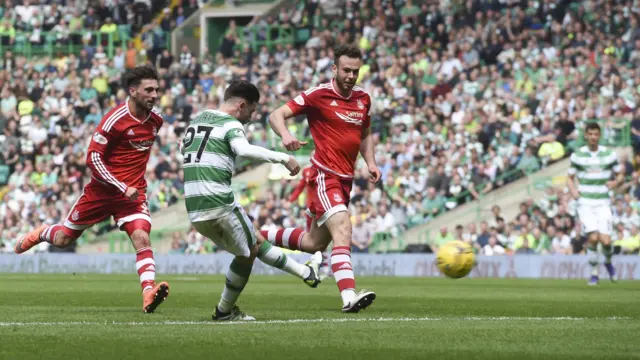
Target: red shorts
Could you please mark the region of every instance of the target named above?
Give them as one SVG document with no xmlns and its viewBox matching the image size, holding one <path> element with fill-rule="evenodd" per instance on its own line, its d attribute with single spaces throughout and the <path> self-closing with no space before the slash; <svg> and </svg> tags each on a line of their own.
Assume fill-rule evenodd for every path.
<svg viewBox="0 0 640 360">
<path fill-rule="evenodd" d="M 314 166 L 310 173 L 309 188 L 310 204 L 308 209 L 308 213 L 316 218 L 318 226 L 322 226 L 326 221 L 330 217 L 334 214 L 343 211 L 347 211 L 349 203 L 353 180 L 342 178 L 317 168 Z"/>
<path fill-rule="evenodd" d="M 94 180 L 85 186 L 82 193 L 70 211 L 68 216 L 63 225 L 72 230 L 81 231 L 112 216 L 120 229 L 124 224 L 140 219 L 148 222 L 150 228 L 151 220 L 148 208 L 146 195 L 144 192 L 140 192 L 137 200 L 133 201 L 128 199 L 116 189 L 104 185 L 98 184 Z"/>
</svg>

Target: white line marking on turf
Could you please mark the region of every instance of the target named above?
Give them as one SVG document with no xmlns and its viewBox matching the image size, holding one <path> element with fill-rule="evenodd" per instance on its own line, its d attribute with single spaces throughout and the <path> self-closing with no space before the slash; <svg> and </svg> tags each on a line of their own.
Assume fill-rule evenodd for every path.
<svg viewBox="0 0 640 360">
<path fill-rule="evenodd" d="M 271 324 L 328 323 L 363 322 L 415 322 L 438 321 L 577 321 L 600 320 L 614 321 L 619 320 L 630 320 L 630 317 L 607 317 L 603 318 L 575 317 L 422 317 L 418 318 L 350 318 L 306 319 L 273 320 L 257 321 L 238 321 L 224 322 L 202 321 L 160 321 L 138 322 L 71 322 L 0 322 L 0 327 L 17 326 L 59 326 L 82 325 L 113 325 L 136 326 L 175 325 L 249 325 Z"/>
</svg>

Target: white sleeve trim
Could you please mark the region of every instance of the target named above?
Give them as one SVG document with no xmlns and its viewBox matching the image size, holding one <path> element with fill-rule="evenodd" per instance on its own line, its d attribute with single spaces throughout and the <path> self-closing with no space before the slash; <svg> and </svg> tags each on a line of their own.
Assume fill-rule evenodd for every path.
<svg viewBox="0 0 640 360">
<path fill-rule="evenodd" d="M 272 151 L 262 147 L 249 144 L 246 138 L 239 137 L 231 140 L 230 143 L 232 149 L 236 155 L 249 158 L 266 162 L 285 164 L 290 159 L 288 154 Z"/>
<path fill-rule="evenodd" d="M 125 193 L 127 189 L 127 186 L 116 178 L 116 177 L 109 172 L 107 168 L 103 162 L 99 153 L 93 152 L 91 154 L 91 161 L 98 172 L 97 175 L 105 181 L 113 185 L 118 188 L 121 192 Z"/>
</svg>

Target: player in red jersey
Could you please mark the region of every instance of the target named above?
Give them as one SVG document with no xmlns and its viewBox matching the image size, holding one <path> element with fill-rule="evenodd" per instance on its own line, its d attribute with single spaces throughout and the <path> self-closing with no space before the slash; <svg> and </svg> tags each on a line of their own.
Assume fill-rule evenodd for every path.
<svg viewBox="0 0 640 360">
<path fill-rule="evenodd" d="M 60 248 L 70 245 L 80 236 L 85 229 L 112 216 L 120 229 L 127 232 L 136 250 L 137 258 L 136 266 L 143 291 L 143 312 L 152 313 L 169 295 L 169 285 L 165 282 L 155 284 L 155 263 L 149 239 L 151 220 L 147 205 L 145 173 L 152 145 L 163 122 L 162 116 L 152 110 L 158 97 L 158 74 L 152 66 L 139 66 L 125 75 L 127 89 L 130 97 L 126 102 L 116 107 L 104 116 L 95 131 L 88 149 L 86 162 L 92 173 L 91 181 L 84 187 L 83 192 L 72 208 L 63 224 L 43 225 L 18 240 L 15 246 L 15 252 L 21 254 L 43 241 Z"/>
<path fill-rule="evenodd" d="M 277 245 L 312 253 L 325 250 L 333 239 L 334 245 L 331 256 L 331 265 L 343 302 L 342 312 L 356 312 L 369 306 L 377 296 L 372 292 L 364 291 L 356 293 L 354 275 L 350 257 L 352 227 L 347 209 L 349 201 L 357 156 L 361 153 L 368 167 L 371 182 L 379 182 L 380 172 L 375 162 L 374 149 L 370 126 L 371 99 L 365 91 L 355 85 L 362 62 L 362 54 L 358 47 L 349 45 L 335 48 L 333 70 L 335 77 L 331 82 L 307 90 L 271 114 L 270 121 L 273 129 L 282 139 L 283 145 L 290 151 L 298 150 L 305 144 L 291 135 L 286 126 L 286 119 L 305 113 L 317 148 L 311 160 L 312 165 L 310 185 L 313 195 L 309 210 L 314 216 L 310 231 L 302 234 L 300 229 L 281 229 L 261 232 L 262 236 Z"/>
<path fill-rule="evenodd" d="M 310 183 L 311 179 L 312 165 L 310 165 L 302 169 L 301 173 L 302 177 L 290 195 L 288 201 L 294 203 L 304 191 L 307 190 L 306 203 L 307 210 L 309 209 L 311 204 L 311 199 L 313 198 L 313 194 L 311 192 L 311 188 Z M 310 231 L 311 228 L 312 218 L 309 214 L 306 214 L 307 224 L 307 231 Z M 314 153 L 313 151 L 310 156 L 313 157 Z"/>
<path fill-rule="evenodd" d="M 311 176 L 313 166 L 309 165 L 301 171 L 302 177 L 288 198 L 289 202 L 295 202 L 304 191 L 307 190 L 306 203 L 307 210 L 311 208 L 311 201 L 314 197 L 314 193 L 310 183 L 312 179 Z M 331 276 L 329 271 L 328 262 L 330 255 L 326 249 L 322 254 L 322 261 L 319 272 L 321 282 L 322 281 Z M 310 231 L 313 218 L 314 217 L 307 212 L 305 215 L 307 222 L 306 231 Z M 314 157 L 314 151 L 311 151 L 311 157 Z"/>
</svg>

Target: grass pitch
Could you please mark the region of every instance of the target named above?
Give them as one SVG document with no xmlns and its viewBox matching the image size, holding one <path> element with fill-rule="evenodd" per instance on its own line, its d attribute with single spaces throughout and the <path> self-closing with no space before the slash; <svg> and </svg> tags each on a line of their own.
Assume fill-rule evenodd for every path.
<svg viewBox="0 0 640 360">
<path fill-rule="evenodd" d="M 358 314 L 343 314 L 335 282 L 330 278 L 317 289 L 311 289 L 290 276 L 252 277 L 239 302 L 242 309 L 260 320 L 253 323 L 211 323 L 210 317 L 223 286 L 224 277 L 198 276 L 158 277 L 171 283 L 171 296 L 153 315 L 142 314 L 137 276 L 73 275 L 26 275 L 0 274 L 0 359 L 218 359 L 222 360 L 239 359 L 485 359 L 621 359 L 640 358 L 640 308 L 639 304 L 640 282 L 621 282 L 614 285 L 604 280 L 599 287 L 588 288 L 585 281 L 563 281 L 423 278 L 419 279 L 360 277 L 357 287 L 375 290 L 379 297 L 369 309 Z"/>
</svg>

